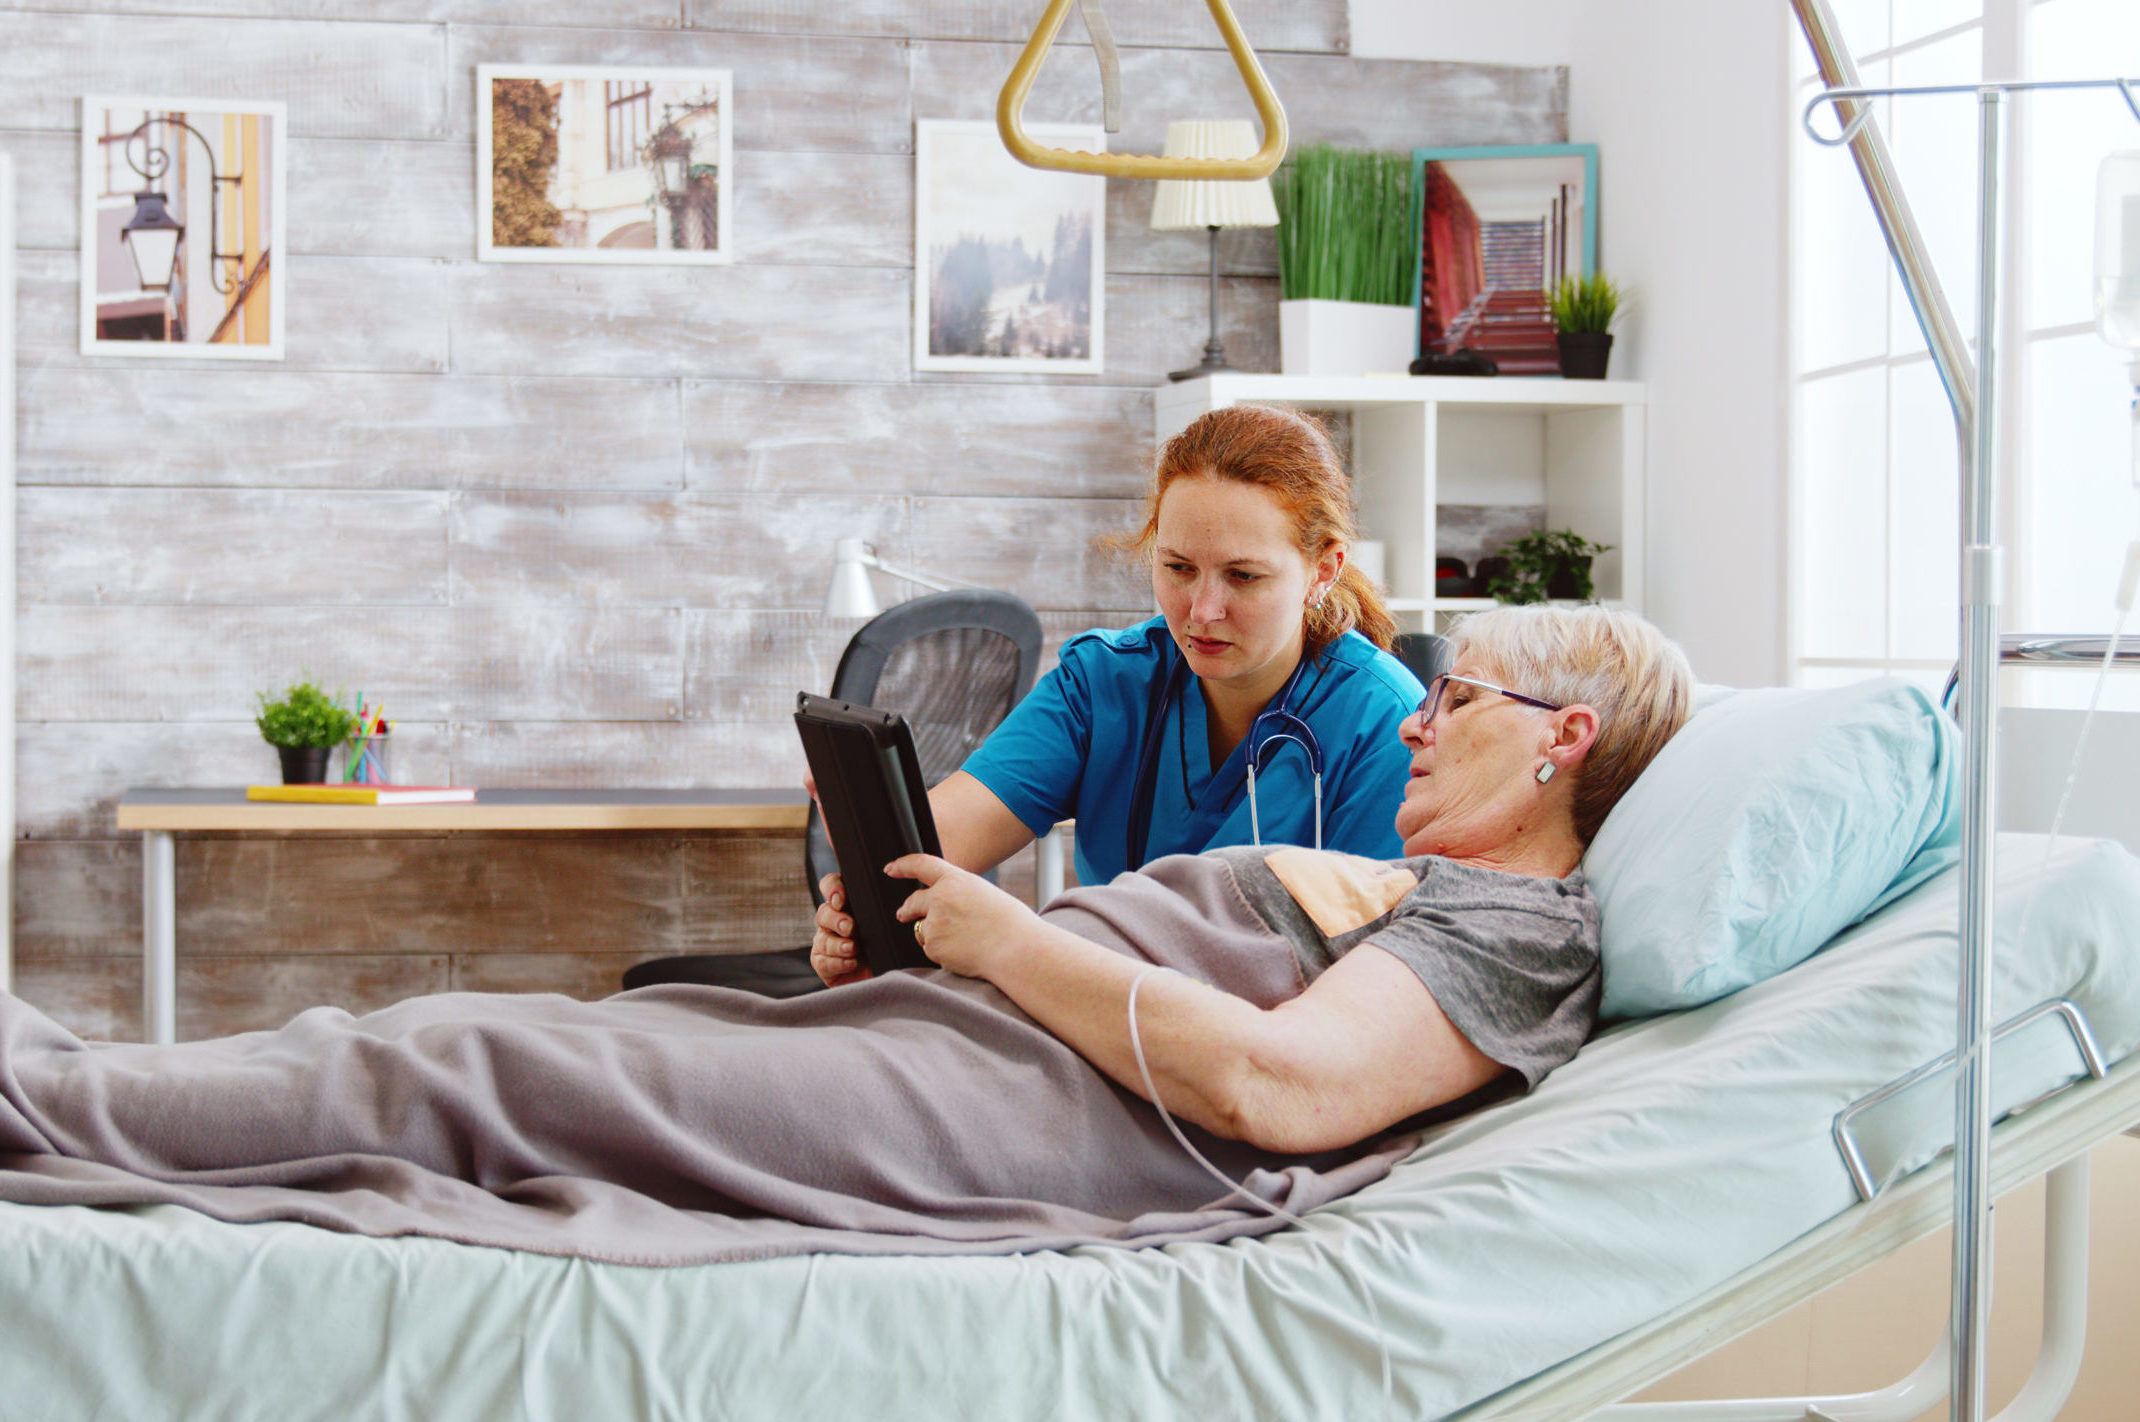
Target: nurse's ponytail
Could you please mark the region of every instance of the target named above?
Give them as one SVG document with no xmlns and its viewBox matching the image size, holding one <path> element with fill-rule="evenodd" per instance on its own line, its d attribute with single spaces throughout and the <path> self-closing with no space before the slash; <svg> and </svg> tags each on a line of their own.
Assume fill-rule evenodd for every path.
<svg viewBox="0 0 2140 1422">
<path fill-rule="evenodd" d="M 1117 549 L 1148 554 L 1156 538 L 1160 502 L 1169 484 L 1184 476 L 1209 476 L 1268 489 L 1288 515 L 1298 548 L 1310 561 L 1319 558 L 1333 543 L 1345 546 L 1349 554 L 1338 579 L 1318 605 L 1304 608 L 1303 632 L 1306 649 L 1315 653 L 1353 629 L 1386 651 L 1398 630 L 1379 592 L 1349 558 L 1356 539 L 1356 507 L 1349 476 L 1327 429 L 1315 418 L 1289 408 L 1244 404 L 1209 411 L 1166 442 L 1159 453 L 1144 526 L 1136 533 L 1107 541 Z"/>
<path fill-rule="evenodd" d="M 1382 650 L 1390 650 L 1397 628 L 1377 588 L 1349 559 L 1320 605 L 1309 607 L 1304 623 L 1304 641 L 1309 649 L 1318 650 L 1341 637 L 1347 630 L 1356 630 Z"/>
</svg>

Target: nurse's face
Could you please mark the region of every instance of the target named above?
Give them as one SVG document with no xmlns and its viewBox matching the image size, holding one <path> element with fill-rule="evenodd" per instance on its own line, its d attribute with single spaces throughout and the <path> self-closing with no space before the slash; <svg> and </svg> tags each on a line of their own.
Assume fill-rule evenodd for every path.
<svg viewBox="0 0 2140 1422">
<path fill-rule="evenodd" d="M 1207 476 L 1179 478 L 1169 485 L 1160 503 L 1154 553 L 1154 596 L 1191 671 L 1202 680 L 1268 696 L 1289 674 L 1301 655 L 1304 608 L 1336 574 L 1343 558 L 1335 548 L 1313 561 L 1297 549 L 1290 519 L 1274 495 L 1260 487 Z"/>
</svg>

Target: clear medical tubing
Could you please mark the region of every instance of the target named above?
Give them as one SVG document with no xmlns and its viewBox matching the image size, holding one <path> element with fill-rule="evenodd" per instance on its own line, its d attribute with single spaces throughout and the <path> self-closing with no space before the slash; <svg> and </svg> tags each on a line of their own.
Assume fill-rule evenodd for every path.
<svg viewBox="0 0 2140 1422">
<path fill-rule="evenodd" d="M 2134 604 L 2136 584 L 2140 584 L 2140 538 L 2128 545 L 2116 603 L 2117 616 L 2094 677 L 2088 702 L 2049 827 L 2041 869 L 2028 894 L 2017 944 L 2026 945 L 2030 940 L 2035 912 L 2085 756 L 2109 673 L 2119 660 L 2127 620 Z"/>
<path fill-rule="evenodd" d="M 1176 1143 L 1205 1171 L 1232 1194 L 1238 1194 L 1266 1212 L 1298 1227 L 1306 1228 L 1306 1221 L 1281 1207 L 1251 1193 L 1221 1171 L 1190 1143 L 1160 1099 L 1144 1053 L 1137 1018 L 1137 998 L 1145 979 L 1158 972 L 1174 971 L 1154 964 L 1141 970 L 1131 981 L 1127 1003 L 1128 1028 L 1133 1054 L 1146 1094 Z M 1344 1246 L 1347 1241 L 1340 1240 L 1332 1255 L 1364 1300 L 1380 1354 L 1383 1416 L 1394 1421 L 1393 1370 L 1387 1335 L 1371 1290 L 1345 1257 Z"/>
</svg>

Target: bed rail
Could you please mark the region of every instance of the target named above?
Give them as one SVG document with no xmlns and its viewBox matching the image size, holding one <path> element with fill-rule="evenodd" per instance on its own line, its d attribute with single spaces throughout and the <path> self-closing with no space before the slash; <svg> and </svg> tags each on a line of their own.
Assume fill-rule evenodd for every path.
<svg viewBox="0 0 2140 1422">
<path fill-rule="evenodd" d="M 1874 1107 L 1939 1074 L 1953 1071 L 1959 1058 L 1957 1051 L 1950 1051 L 1857 1099 L 1834 1116 L 1831 1134 L 1861 1201 L 1870 1203 L 1882 1189 L 1869 1168 L 1852 1127 L 1857 1118 Z M 2082 1009 L 2070 999 L 2058 997 L 2024 1011 L 1995 1028 L 1988 1038 L 1992 1044 L 2048 1016 L 2057 1015 L 2066 1025 L 2089 1079 L 2102 1079 L 2109 1068 L 2097 1038 Z M 2012 1109 L 2018 1113 L 2075 1084 L 2071 1081 Z"/>
<path fill-rule="evenodd" d="M 1992 1422 L 2053 1422 L 2077 1379 L 2084 1351 L 2088 1276 L 2089 1156 L 2083 1152 L 2053 1168 L 2047 1174 L 2044 1229 L 2043 1312 L 2037 1364 L 2013 1399 Z M 1917 1368 L 1893 1385 L 1857 1393 L 1780 1397 L 1615 1403 L 1585 1414 L 1585 1422 L 1913 1422 L 1948 1398 L 1952 1349 L 1944 1334 Z"/>
<path fill-rule="evenodd" d="M 2002 663 L 2031 662 L 2101 664 L 2110 648 L 2111 637 L 2099 635 L 2082 635 L 2006 634 L 2001 640 L 2000 659 Z M 2140 646 L 2132 639 L 2121 639 L 2113 658 L 2117 665 L 2140 666 Z"/>
<path fill-rule="evenodd" d="M 2140 638 L 2117 638 L 2096 634 L 2005 633 L 2000 640 L 1998 659 L 2001 666 L 2018 664 L 2101 667 L 2108 658 L 2114 667 L 2140 670 Z M 1959 664 L 1949 675 L 1942 697 L 1942 706 L 1951 704 L 1961 673 Z"/>
</svg>

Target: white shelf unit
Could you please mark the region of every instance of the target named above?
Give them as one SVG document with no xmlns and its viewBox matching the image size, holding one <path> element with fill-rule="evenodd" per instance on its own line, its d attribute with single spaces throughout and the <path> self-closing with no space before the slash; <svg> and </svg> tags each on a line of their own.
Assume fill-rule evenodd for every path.
<svg viewBox="0 0 2140 1422">
<path fill-rule="evenodd" d="M 1305 377 L 1268 374 L 1219 374 L 1161 387 L 1155 396 L 1155 435 L 1163 441 L 1209 410 L 1243 402 L 1350 412 L 1361 537 L 1384 541 L 1388 602 L 1401 627 L 1432 631 L 1434 617 L 1492 605 L 1486 599 L 1433 596 L 1439 504 L 1544 506 L 1547 529 L 1566 529 L 1612 548 L 1592 567 L 1599 599 L 1640 611 L 1643 605 L 1646 385 L 1627 381 L 1403 376 Z"/>
</svg>

